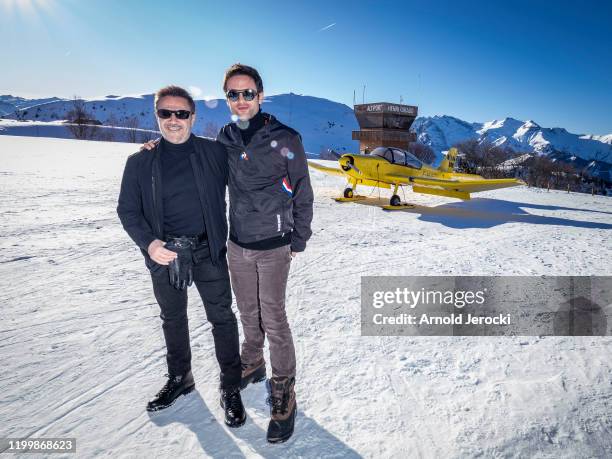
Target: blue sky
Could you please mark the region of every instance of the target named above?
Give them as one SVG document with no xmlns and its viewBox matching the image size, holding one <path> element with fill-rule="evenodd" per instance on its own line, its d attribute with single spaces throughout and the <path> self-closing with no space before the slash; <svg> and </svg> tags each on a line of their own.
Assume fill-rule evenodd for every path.
<svg viewBox="0 0 612 459">
<path fill-rule="evenodd" d="M 98 0 L 0 0 L 0 28 L 3 43 L 0 47 L 0 93 L 29 96 L 84 96 L 149 93 L 168 83 L 196 87 L 201 99 L 206 96 L 222 97 L 221 81 L 224 70 L 236 60 L 259 68 L 268 94 L 290 92 L 321 97 L 352 105 L 354 90 L 360 103 L 365 85 L 365 102 L 392 101 L 418 105 L 420 115 L 452 115 L 468 121 L 487 121 L 508 116 L 524 120 L 531 119 L 546 127 L 564 127 L 574 133 L 612 134 L 612 1 L 473 1 L 469 2 L 407 1 L 350 2 L 336 1 L 283 2 L 271 1 L 250 2 Z"/>
</svg>

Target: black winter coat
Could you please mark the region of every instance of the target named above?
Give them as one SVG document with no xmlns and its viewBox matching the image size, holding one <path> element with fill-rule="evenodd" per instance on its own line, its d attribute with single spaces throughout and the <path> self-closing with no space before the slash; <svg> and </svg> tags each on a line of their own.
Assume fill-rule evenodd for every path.
<svg viewBox="0 0 612 459">
<path fill-rule="evenodd" d="M 144 150 L 133 154 L 128 157 L 124 171 L 118 203 L 117 212 L 124 229 L 141 250 L 148 268 L 153 272 L 159 270 L 161 266 L 153 261 L 147 253 L 148 246 L 155 239 L 165 240 L 163 232 L 163 220 L 160 148 L 157 144 L 152 151 Z M 196 153 L 189 156 L 195 174 L 200 196 L 193 197 L 201 200 L 212 262 L 216 265 L 225 257 L 227 234 L 225 191 L 228 176 L 227 153 L 222 144 L 210 139 L 192 136 Z"/>
</svg>

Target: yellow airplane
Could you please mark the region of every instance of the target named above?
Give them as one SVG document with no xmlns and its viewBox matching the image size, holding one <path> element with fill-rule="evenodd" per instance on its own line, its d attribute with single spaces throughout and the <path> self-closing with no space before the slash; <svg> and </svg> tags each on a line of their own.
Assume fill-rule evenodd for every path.
<svg viewBox="0 0 612 459">
<path fill-rule="evenodd" d="M 357 184 L 382 188 L 389 188 L 393 186 L 393 193 L 388 206 L 383 206 L 384 209 L 393 210 L 402 207 L 401 200 L 397 193 L 399 187 L 405 185 L 411 185 L 414 192 L 458 198 L 465 200 L 470 200 L 470 193 L 520 185 L 525 183 L 517 179 L 487 179 L 475 174 L 458 173 L 453 171 L 458 152 L 456 148 L 451 148 L 438 168 L 431 167 L 424 163 L 409 152 L 393 147 L 378 147 L 369 154 L 344 154 L 338 160 L 341 169 L 321 165 L 312 161 L 308 161 L 309 165 L 313 168 L 329 174 L 346 177 L 351 185 L 344 189 L 343 197 L 336 198 L 337 201 L 352 201 L 366 198 L 356 195 Z"/>
</svg>

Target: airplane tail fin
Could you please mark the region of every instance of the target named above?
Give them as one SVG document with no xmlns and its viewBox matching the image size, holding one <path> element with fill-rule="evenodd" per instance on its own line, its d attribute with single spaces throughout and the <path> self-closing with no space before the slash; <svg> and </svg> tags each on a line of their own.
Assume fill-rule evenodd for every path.
<svg viewBox="0 0 612 459">
<path fill-rule="evenodd" d="M 455 164 L 456 159 L 458 154 L 458 150 L 454 147 L 447 152 L 446 157 L 442 161 L 438 169 L 439 171 L 444 172 L 453 172 Z"/>
</svg>

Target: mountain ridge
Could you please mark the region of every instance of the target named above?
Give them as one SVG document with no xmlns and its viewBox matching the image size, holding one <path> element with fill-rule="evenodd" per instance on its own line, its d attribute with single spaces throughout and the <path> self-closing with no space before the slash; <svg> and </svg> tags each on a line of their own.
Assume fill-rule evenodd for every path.
<svg viewBox="0 0 612 459">
<path fill-rule="evenodd" d="M 612 135 L 574 134 L 561 127 L 546 128 L 532 120 L 523 121 L 511 117 L 483 122 L 469 122 L 450 115 L 435 115 L 426 117 L 418 117 L 413 124 L 411 130 L 416 133 L 418 141 L 431 147 L 438 157 L 456 143 L 472 139 L 510 148 L 515 151 L 549 155 L 554 152 L 562 152 L 588 160 L 612 161 Z M 359 129 L 353 111 L 349 106 L 320 97 L 290 93 L 267 96 L 262 109 L 272 114 L 301 133 L 306 150 L 316 155 L 327 149 L 333 149 L 339 152 L 358 151 L 358 143 L 352 140 L 351 131 Z M 153 94 L 129 95 L 112 95 L 83 99 L 86 110 L 104 125 L 127 126 L 157 130 L 153 110 Z M 9 119 L 49 122 L 63 120 L 71 107 L 73 101 L 56 97 L 32 99 L 3 94 L 0 98 L 0 116 Z M 196 100 L 196 123 L 194 129 L 196 133 L 214 137 L 219 128 L 230 121 L 230 113 L 224 99 Z M 9 134 L 12 130 L 5 126 L 0 133 Z"/>
</svg>

